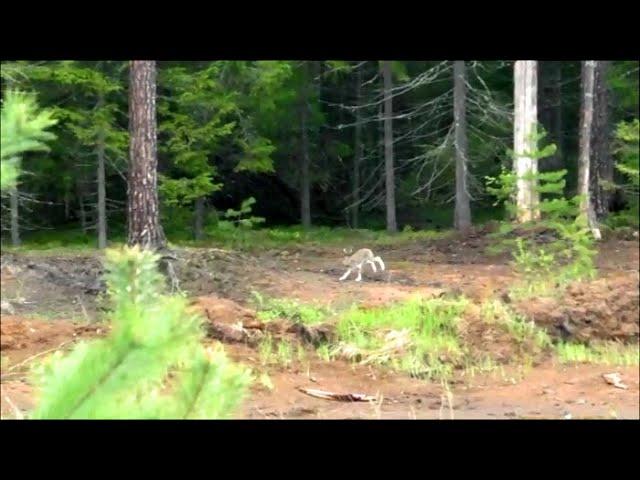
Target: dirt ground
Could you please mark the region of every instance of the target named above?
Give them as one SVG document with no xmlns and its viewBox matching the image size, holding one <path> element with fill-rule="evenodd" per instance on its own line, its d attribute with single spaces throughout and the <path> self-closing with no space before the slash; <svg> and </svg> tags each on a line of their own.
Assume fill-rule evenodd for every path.
<svg viewBox="0 0 640 480">
<path fill-rule="evenodd" d="M 268 374 L 273 388 L 255 384 L 238 417 L 243 418 L 393 419 L 606 418 L 640 418 L 640 381 L 638 367 L 611 367 L 596 365 L 560 365 L 554 357 L 541 357 L 528 367 L 508 363 L 512 346 L 470 317 L 466 342 L 506 360 L 494 372 L 474 375 L 459 370 L 446 386 L 388 370 L 339 361 L 323 362 L 309 350 L 308 361 L 290 366 L 262 366 L 254 343 L 224 340 L 226 351 L 236 360 Z M 515 279 L 505 257 L 486 257 L 484 238 L 480 235 L 374 249 L 387 264 L 386 272 L 364 272 L 362 282 L 339 282 L 341 250 L 311 246 L 264 252 L 252 255 L 218 249 L 183 249 L 177 269 L 182 285 L 209 319 L 220 324 L 256 323 L 251 301 L 254 290 L 266 296 L 294 298 L 304 302 L 320 303 L 338 309 L 349 305 L 380 306 L 418 294 L 429 296 L 463 294 L 476 303 L 488 298 L 500 298 Z M 2 416 L 13 417 L 32 408 L 36 399 L 26 371 L 30 363 L 55 350 L 68 348 L 78 339 L 103 335 L 108 328 L 103 321 L 100 300 L 102 269 L 98 255 L 36 255 L 3 253 L 0 273 L 2 300 Z M 561 297 L 513 304 L 514 308 L 547 329 L 551 335 L 568 335 L 578 341 L 602 338 L 638 343 L 639 263 L 638 242 L 612 239 L 602 243 L 598 259 L 599 279 L 572 287 Z M 361 393 L 378 397 L 376 402 L 343 402 L 314 398 L 302 392 L 299 388 L 312 388 L 341 393 Z M 604 382 L 603 374 L 618 372 L 628 388 L 620 390 Z"/>
</svg>

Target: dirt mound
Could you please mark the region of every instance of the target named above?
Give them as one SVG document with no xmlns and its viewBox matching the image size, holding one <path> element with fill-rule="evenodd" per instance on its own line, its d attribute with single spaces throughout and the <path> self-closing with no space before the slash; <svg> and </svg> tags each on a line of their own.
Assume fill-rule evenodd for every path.
<svg viewBox="0 0 640 480">
<path fill-rule="evenodd" d="M 106 288 L 102 279 L 103 267 L 99 259 L 92 256 L 70 256 L 34 257 L 11 254 L 2 254 L 2 269 L 10 274 L 16 272 L 31 271 L 57 286 L 70 287 L 86 294 L 96 295 Z"/>
<path fill-rule="evenodd" d="M 75 324 L 65 320 L 43 321 L 31 321 L 18 316 L 3 315 L 0 325 L 0 346 L 3 356 L 8 357 L 12 365 L 34 354 L 51 349 L 61 348 L 82 338 L 89 338 L 99 336 L 105 333 L 105 327 L 99 327 Z"/>
<path fill-rule="evenodd" d="M 615 278 L 606 278 L 586 283 L 574 284 L 559 298 L 546 298 L 530 299 L 515 305 L 516 310 L 547 329 L 552 336 L 586 342 L 593 339 L 618 340 L 625 342 L 637 342 L 639 337 L 639 304 L 640 298 L 638 276 L 628 275 Z"/>
</svg>

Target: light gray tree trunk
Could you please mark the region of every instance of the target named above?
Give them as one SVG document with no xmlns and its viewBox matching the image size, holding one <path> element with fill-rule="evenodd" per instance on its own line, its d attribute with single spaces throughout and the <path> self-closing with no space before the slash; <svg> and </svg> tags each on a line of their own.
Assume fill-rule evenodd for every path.
<svg viewBox="0 0 640 480">
<path fill-rule="evenodd" d="M 514 168 L 517 178 L 517 185 L 516 200 L 517 208 L 516 221 L 520 223 L 540 219 L 539 204 L 539 198 L 536 179 L 527 177 L 538 173 L 537 160 L 529 154 L 537 149 L 536 135 L 537 127 L 537 61 L 516 61 L 514 68 Z"/>
<path fill-rule="evenodd" d="M 384 142 L 385 164 L 385 187 L 387 231 L 392 233 L 397 231 L 395 192 L 394 161 L 393 142 L 393 128 L 392 119 L 393 115 L 392 94 L 392 82 L 391 61 L 382 61 L 382 69 L 384 88 Z"/>
<path fill-rule="evenodd" d="M 580 133 L 578 167 L 578 194 L 581 195 L 580 210 L 581 215 L 585 218 L 595 238 L 600 239 L 601 235 L 596 223 L 595 214 L 590 193 L 591 161 L 591 143 L 593 122 L 595 77 L 596 61 L 584 61 L 582 65 L 582 99 L 580 121 Z"/>
<path fill-rule="evenodd" d="M 468 161 L 466 109 L 466 74 L 464 61 L 454 61 L 454 112 L 455 134 L 456 170 L 456 189 L 454 219 L 454 227 L 459 231 L 466 231 L 472 226 L 471 219 L 470 200 L 467 181 L 468 177 Z"/>
</svg>

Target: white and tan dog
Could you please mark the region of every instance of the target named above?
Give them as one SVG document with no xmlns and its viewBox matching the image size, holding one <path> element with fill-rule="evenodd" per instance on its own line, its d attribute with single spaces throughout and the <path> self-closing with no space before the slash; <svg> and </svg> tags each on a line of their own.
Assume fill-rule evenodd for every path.
<svg viewBox="0 0 640 480">
<path fill-rule="evenodd" d="M 342 262 L 343 265 L 348 267 L 348 269 L 345 273 L 339 280 L 341 281 L 345 280 L 354 269 L 358 268 L 358 275 L 356 279 L 357 282 L 361 281 L 362 275 L 362 267 L 366 264 L 370 264 L 374 272 L 378 272 L 375 263 L 377 262 L 380 264 L 381 270 L 385 271 L 385 267 L 384 263 L 380 257 L 373 254 L 372 250 L 363 247 L 351 255 L 352 250 L 343 249 L 345 256 Z"/>
</svg>

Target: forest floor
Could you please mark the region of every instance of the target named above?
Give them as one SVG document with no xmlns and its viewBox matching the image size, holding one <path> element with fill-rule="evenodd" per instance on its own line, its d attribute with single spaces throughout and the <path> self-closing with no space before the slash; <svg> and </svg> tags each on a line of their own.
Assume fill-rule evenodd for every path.
<svg viewBox="0 0 640 480">
<path fill-rule="evenodd" d="M 223 343 L 229 356 L 255 370 L 261 380 L 254 383 L 237 418 L 320 419 L 369 419 L 640 418 L 640 377 L 638 368 L 639 262 L 638 240 L 608 239 L 599 246 L 597 279 L 571 286 L 551 297 L 517 300 L 508 294 L 516 279 L 506 257 L 486 255 L 487 238 L 481 232 L 464 238 L 454 236 L 375 245 L 330 245 L 299 243 L 252 252 L 213 248 L 183 248 L 177 268 L 182 286 L 208 319 L 208 342 Z M 29 411 L 36 401 L 28 373 L 29 367 L 54 351 L 68 348 L 79 339 L 103 336 L 108 329 L 100 310 L 102 269 L 99 253 L 49 251 L 6 251 L 2 253 L 1 286 L 3 305 L 1 328 L 2 374 L 2 418 L 11 418 Z M 464 362 L 454 362 L 446 375 L 421 377 L 393 367 L 393 362 L 363 364 L 323 349 L 334 335 L 337 318 L 354 305 L 364 312 L 394 306 L 417 296 L 427 299 L 467 298 L 467 305 L 456 328 L 457 343 L 465 353 Z M 342 247 L 370 247 L 383 258 L 388 269 L 375 273 L 366 266 L 362 282 L 340 282 Z M 486 313 L 489 305 L 507 308 L 520 318 L 535 320 L 535 329 L 543 329 L 555 344 L 543 346 L 516 333 L 524 331 L 490 321 Z M 372 402 L 340 401 L 314 397 L 300 389 L 315 389 L 341 394 L 364 394 L 376 397 Z M 560 352 L 560 345 L 595 345 L 603 341 L 602 354 L 574 358 Z M 626 388 L 619 388 L 605 381 L 604 374 L 618 373 Z M 265 313 L 274 319 L 266 322 Z"/>
</svg>

